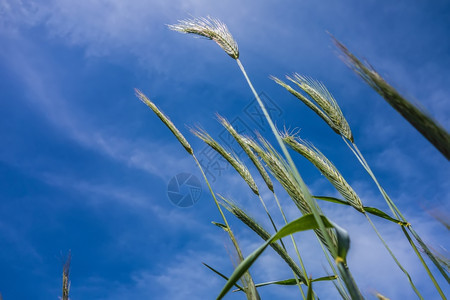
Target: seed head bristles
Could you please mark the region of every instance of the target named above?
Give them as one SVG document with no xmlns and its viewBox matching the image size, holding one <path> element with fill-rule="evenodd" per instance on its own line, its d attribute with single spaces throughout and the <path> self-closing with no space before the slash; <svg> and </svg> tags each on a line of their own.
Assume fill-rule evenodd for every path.
<svg viewBox="0 0 450 300">
<path fill-rule="evenodd" d="M 228 55 L 234 59 L 239 59 L 239 54 L 238 45 L 232 36 L 227 27 L 224 23 L 217 19 L 207 16 L 208 17 L 192 18 L 193 19 L 180 20 L 178 24 L 171 25 L 167 26 L 172 30 L 177 31 L 184 33 L 189 33 L 198 35 L 215 41 Z"/>
<path fill-rule="evenodd" d="M 343 136 L 353 142 L 353 136 L 350 128 L 339 106 L 334 98 L 324 85 L 322 83 L 311 78 L 294 73 L 293 77 L 287 76 L 285 77 L 295 84 L 314 100 L 314 102 L 295 90 L 293 88 L 276 77 L 272 77 L 273 80 L 288 90 L 292 94 L 303 102 L 318 115 L 338 134 Z"/>
<path fill-rule="evenodd" d="M 427 139 L 439 151 L 450 161 L 450 134 L 436 121 L 423 110 L 412 103 L 405 98 L 393 87 L 380 76 L 370 64 L 362 62 L 354 55 L 341 43 L 332 36 L 334 42 L 343 55 L 343 59 L 345 63 L 379 94 L 399 113 Z"/>
<path fill-rule="evenodd" d="M 234 155 L 227 151 L 208 134 L 205 130 L 201 129 L 191 129 L 191 132 L 196 136 L 202 140 L 213 149 L 217 152 L 227 161 L 231 164 L 231 165 L 239 174 L 246 182 L 255 194 L 259 196 L 259 191 L 254 180 L 249 171 L 241 161 Z"/>
<path fill-rule="evenodd" d="M 287 163 L 275 149 L 266 140 L 259 136 L 259 139 L 263 145 L 263 147 L 259 146 L 256 142 L 249 138 L 244 139 L 246 142 L 266 164 L 271 172 L 283 187 L 299 209 L 304 214 L 310 214 L 312 211 L 310 206 L 305 200 L 302 192 L 297 186 L 293 172 Z M 331 239 L 332 245 L 328 245 L 324 236 L 320 230 L 315 230 L 317 235 L 324 245 L 326 245 L 329 250 L 333 247 L 337 247 L 337 238 L 335 232 L 330 229 L 326 229 Z M 320 208 L 318 208 L 319 213 L 321 213 Z"/>
<path fill-rule="evenodd" d="M 185 138 L 181 133 L 164 113 L 152 102 L 139 90 L 135 89 L 136 96 L 144 103 L 149 107 L 152 109 L 152 110 L 161 120 L 170 130 L 175 136 L 190 155 L 193 155 L 193 151 L 190 145 Z"/>
<path fill-rule="evenodd" d="M 240 135 L 226 119 L 219 115 L 216 115 L 219 121 L 227 130 L 238 143 L 249 157 L 255 166 L 265 182 L 268 188 L 274 193 L 273 184 L 268 174 L 265 170 L 263 166 L 258 158 L 251 149 L 246 143 L 243 136 Z"/>
<path fill-rule="evenodd" d="M 69 274 L 70 276 L 71 251 L 70 253 L 70 250 L 63 268 L 63 283 L 62 292 L 63 290 L 62 296 L 62 300 L 67 300 L 69 299 L 70 285 Z M 1 300 L 1 294 L 0 296 L 0 300 Z"/>
<path fill-rule="evenodd" d="M 266 150 L 259 146 L 256 142 L 249 138 L 245 139 L 248 144 L 256 153 L 264 161 L 271 172 L 274 176 L 288 193 L 294 201 L 302 213 L 306 214 L 311 213 L 310 207 L 305 200 L 303 195 L 300 189 L 296 188 L 295 180 L 288 171 L 287 172 L 288 168 L 287 164 L 281 156 L 275 151 L 270 151 L 272 150 L 267 142 L 262 141 Z"/>
<path fill-rule="evenodd" d="M 314 145 L 286 132 L 280 133 L 284 142 L 290 146 L 294 150 L 309 160 L 330 182 L 347 201 L 356 209 L 361 212 L 364 212 L 363 204 L 356 193 L 333 164 L 328 160 L 326 156 L 317 149 Z"/>
<path fill-rule="evenodd" d="M 257 234 L 266 242 L 272 235 L 268 232 L 258 223 L 251 217 L 244 212 L 241 208 L 231 201 L 224 198 L 224 197 L 220 195 L 218 196 L 224 201 L 220 203 L 224 207 L 234 215 L 252 230 Z M 278 242 L 269 244 L 277 253 L 289 266 L 300 279 L 301 281 L 306 282 L 302 272 L 295 262 L 283 248 Z"/>
<path fill-rule="evenodd" d="M 334 98 L 324 85 L 320 82 L 308 77 L 302 76 L 296 73 L 295 72 L 294 78 L 288 77 L 286 78 L 295 83 L 303 90 L 314 100 L 330 119 L 338 130 L 339 130 L 340 134 L 349 140 L 353 142 L 353 138 L 351 130 L 339 106 Z"/>
</svg>

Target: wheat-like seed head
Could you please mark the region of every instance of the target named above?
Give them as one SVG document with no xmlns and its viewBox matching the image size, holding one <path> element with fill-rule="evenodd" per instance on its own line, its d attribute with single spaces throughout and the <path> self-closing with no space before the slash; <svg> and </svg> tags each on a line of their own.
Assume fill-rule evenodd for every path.
<svg viewBox="0 0 450 300">
<path fill-rule="evenodd" d="M 224 23 L 217 19 L 208 16 L 204 17 L 182 20 L 180 20 L 178 24 L 170 25 L 169 26 L 170 29 L 184 33 L 189 33 L 198 35 L 215 41 L 228 55 L 234 59 L 239 59 L 239 54 L 238 45 L 232 36 L 227 27 Z"/>
<path fill-rule="evenodd" d="M 234 215 L 252 230 L 257 234 L 265 241 L 266 241 L 271 237 L 270 233 L 266 230 L 257 222 L 251 217 L 242 209 L 234 203 L 220 195 L 219 196 L 224 201 L 220 203 L 224 207 Z M 297 265 L 294 261 L 285 250 L 281 247 L 279 243 L 275 242 L 270 244 L 270 245 L 278 254 L 289 266 L 295 273 L 299 277 L 301 281 L 306 282 L 304 277 L 301 271 Z"/>
<path fill-rule="evenodd" d="M 249 171 L 243 163 L 234 155 L 227 151 L 216 141 L 203 129 L 191 129 L 191 132 L 196 136 L 202 140 L 213 149 L 217 152 L 227 161 L 231 164 L 231 165 L 239 174 L 246 182 L 255 194 L 259 196 L 259 191 L 255 182 Z"/>
<path fill-rule="evenodd" d="M 255 166 L 265 182 L 270 191 L 274 191 L 272 182 L 268 174 L 264 168 L 260 161 L 245 141 L 243 136 L 240 135 L 226 119 L 219 115 L 217 115 L 219 121 L 227 130 L 231 135 L 238 143 L 249 157 Z"/>
<path fill-rule="evenodd" d="M 290 146 L 294 150 L 306 158 L 319 169 L 319 170 L 351 205 L 360 212 L 364 212 L 363 204 L 356 193 L 333 164 L 327 158 L 323 153 L 310 143 L 303 140 L 290 134 L 287 131 L 280 134 L 284 142 Z"/>
<path fill-rule="evenodd" d="M 183 146 L 189 154 L 193 155 L 193 150 L 192 148 L 185 138 L 181 133 L 164 113 L 138 89 L 135 89 L 136 96 L 151 109 L 170 130 L 175 136 Z"/>
<path fill-rule="evenodd" d="M 352 69 L 368 84 L 379 94 L 413 126 L 427 139 L 450 161 L 450 135 L 444 127 L 431 117 L 428 113 L 405 98 L 378 73 L 369 63 L 361 61 L 353 54 L 341 43 L 332 36 L 334 42 L 343 55 L 344 62 Z"/>
<path fill-rule="evenodd" d="M 271 172 L 283 187 L 299 209 L 304 215 L 312 212 L 311 208 L 304 198 L 303 194 L 296 182 L 293 172 L 288 164 L 282 157 L 273 147 L 272 145 L 260 136 L 259 139 L 263 146 L 264 147 L 259 146 L 256 142 L 249 138 L 245 139 L 246 142 L 267 165 Z M 330 229 L 326 229 L 332 241 L 333 245 L 328 245 L 324 236 L 320 230 L 315 230 L 317 235 L 324 245 L 325 245 L 330 249 L 336 249 L 337 245 L 337 238 L 335 232 Z M 317 208 L 320 214 L 320 208 Z"/>
<path fill-rule="evenodd" d="M 353 142 L 353 136 L 350 128 L 339 106 L 334 98 L 324 85 L 322 83 L 311 78 L 294 73 L 293 76 L 285 76 L 288 80 L 294 83 L 306 93 L 314 102 L 307 98 L 287 84 L 276 77 L 271 77 L 274 81 L 285 88 L 292 94 L 303 102 L 318 115 L 337 133 L 343 136 L 352 142 Z"/>
</svg>

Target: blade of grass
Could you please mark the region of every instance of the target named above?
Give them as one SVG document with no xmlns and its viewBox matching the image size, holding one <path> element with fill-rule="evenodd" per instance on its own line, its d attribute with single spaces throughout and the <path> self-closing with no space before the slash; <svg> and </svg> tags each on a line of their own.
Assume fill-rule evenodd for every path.
<svg viewBox="0 0 450 300">
<path fill-rule="evenodd" d="M 251 266 L 259 257 L 263 252 L 271 243 L 276 241 L 286 236 L 297 232 L 315 229 L 317 229 L 318 225 L 315 218 L 312 214 L 308 214 L 297 219 L 282 227 L 279 231 L 266 241 L 266 242 L 253 252 L 238 265 L 217 298 L 221 300 L 230 289 Z M 321 215 L 322 223 L 326 224 L 327 228 L 332 228 L 333 226 L 327 218 Z"/>
<path fill-rule="evenodd" d="M 226 227 L 226 231 L 228 234 L 232 242 L 237 254 L 240 262 L 244 259 L 241 250 L 224 214 L 216 198 L 215 194 L 213 190 L 200 163 L 194 153 L 192 148 L 186 139 L 167 116 L 151 101 L 141 92 L 137 89 L 135 89 L 137 97 L 151 109 L 169 129 L 174 135 L 182 145 L 188 153 L 192 156 L 198 167 L 206 183 L 216 205 L 223 220 Z M 253 282 L 252 278 L 249 273 L 245 273 L 245 282 L 247 285 L 245 290 L 248 300 L 260 299 Z"/>
<path fill-rule="evenodd" d="M 393 218 L 384 212 L 379 209 L 373 207 L 363 206 L 364 211 L 371 214 L 381 218 L 383 218 L 399 225 L 403 226 L 407 226 L 409 224 L 408 223 L 401 221 L 397 219 Z M 347 201 L 333 197 L 323 196 L 312 196 L 316 199 L 325 201 L 344 205 L 348 206 L 352 206 Z"/>
<path fill-rule="evenodd" d="M 229 278 L 223 274 L 207 264 L 203 262 L 201 263 L 204 265 L 209 269 L 218 275 L 226 280 L 230 279 Z M 239 291 L 245 291 L 243 287 L 242 287 L 237 284 L 234 285 L 238 288 Z"/>
</svg>

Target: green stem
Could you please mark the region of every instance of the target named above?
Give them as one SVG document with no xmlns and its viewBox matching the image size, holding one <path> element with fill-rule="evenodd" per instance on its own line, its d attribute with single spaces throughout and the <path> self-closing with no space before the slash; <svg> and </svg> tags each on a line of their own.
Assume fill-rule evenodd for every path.
<svg viewBox="0 0 450 300">
<path fill-rule="evenodd" d="M 364 213 L 368 221 L 376 233 L 379 239 L 380 239 L 384 246 L 387 250 L 398 266 L 407 277 L 410 284 L 413 289 L 418 297 L 423 300 L 423 298 L 419 291 L 417 289 L 413 282 L 411 277 L 398 260 L 387 244 L 384 240 L 374 224 L 368 215 L 369 214 Z"/>
<path fill-rule="evenodd" d="M 304 265 L 303 261 L 301 257 L 295 240 L 293 236 L 294 235 L 290 235 L 291 239 L 292 242 L 298 258 L 300 263 L 301 269 L 303 273 L 304 278 L 308 278 L 307 276 L 306 269 Z M 285 224 L 289 224 L 288 223 L 283 210 L 279 201 L 274 191 L 273 193 L 274 197 L 281 213 L 285 222 Z M 303 291 L 301 288 L 301 286 L 299 284 L 303 298 L 305 298 Z M 282 246 L 285 250 L 286 251 L 287 251 L 283 244 Z M 297 276 L 295 276 L 295 277 L 298 282 L 297 277 Z"/>
<path fill-rule="evenodd" d="M 430 270 L 424 260 L 422 256 L 416 246 L 403 226 L 402 225 L 402 230 L 407 238 L 409 243 L 420 260 L 422 264 L 426 270 L 432 281 L 439 293 L 442 299 L 446 300 L 447 299 L 444 294 L 440 287 L 436 281 Z"/>
<path fill-rule="evenodd" d="M 350 296 L 352 300 L 359 299 L 364 299 L 361 294 L 353 277 L 347 265 L 343 260 L 338 260 L 340 261 L 336 261 L 337 266 L 339 271 L 342 275 L 342 279 L 343 279 L 347 287 L 347 289 L 350 294 Z"/>
<path fill-rule="evenodd" d="M 268 122 L 271 129 L 278 143 L 281 148 L 283 153 L 291 168 L 294 173 L 295 178 L 298 184 L 304 195 L 306 201 L 310 206 L 315 219 L 318 224 L 320 229 L 323 233 L 325 239 L 329 247 L 332 252 L 333 257 L 337 257 L 337 251 L 332 245 L 331 238 L 326 230 L 323 222 L 321 218 L 315 202 L 300 175 L 288 151 L 266 109 L 264 104 L 257 93 L 252 84 L 240 60 L 236 58 L 236 61 L 248 84 L 258 103 L 265 117 Z"/>
<path fill-rule="evenodd" d="M 293 236 L 294 235 L 290 235 L 292 242 L 298 258 L 303 272 L 304 278 L 308 278 L 304 264 L 300 254 L 295 240 Z M 280 203 L 277 196 L 276 195 L 274 191 L 273 194 L 276 201 L 278 207 L 281 213 L 284 220 L 285 224 L 288 224 L 288 222 Z"/>
<path fill-rule="evenodd" d="M 236 239 L 220 206 L 218 201 L 206 176 L 200 163 L 194 154 L 192 154 L 195 161 L 200 170 L 205 181 L 211 194 L 218 209 L 222 217 L 224 223 L 226 227 L 226 231 L 228 234 L 235 248 L 239 258 L 239 261 L 242 262 L 244 258 Z M 260 297 L 257 291 L 251 275 L 247 272 L 245 277 L 246 289 L 246 294 L 248 299 L 255 300 L 259 300 Z"/>
<path fill-rule="evenodd" d="M 408 224 L 407 227 L 414 237 L 419 243 L 424 250 L 427 255 L 447 281 L 450 284 L 450 279 L 446 272 L 420 237 L 415 231 L 386 192 L 380 184 L 371 169 L 364 157 L 355 143 L 350 144 L 344 137 L 342 137 L 344 141 L 357 158 L 361 164 L 370 176 L 375 183 L 379 190 L 395 217 L 400 219 Z M 405 236 L 410 242 L 410 244 L 416 254 L 427 272 L 435 287 L 441 296 L 443 295 L 442 290 L 434 277 L 426 263 L 418 251 L 414 243 L 411 239 L 407 231 L 402 226 L 402 230 Z M 442 299 L 446 299 L 445 297 Z"/>
<path fill-rule="evenodd" d="M 340 275 L 339 277 L 336 269 L 330 258 L 329 253 L 325 248 L 325 247 L 320 239 L 316 236 L 317 239 L 326 258 L 333 272 L 333 273 L 337 278 L 339 285 L 335 285 L 338 291 L 342 297 L 346 300 L 350 300 L 350 299 L 342 283 L 342 280 Z"/>
<path fill-rule="evenodd" d="M 268 216 L 275 231 L 276 232 L 278 232 L 278 230 L 265 204 L 265 203 L 262 198 L 261 195 L 258 194 L 259 199 L 263 206 L 265 211 Z M 293 270 L 294 277 L 302 295 L 302 299 L 306 299 L 304 292 L 302 288 L 299 280 L 297 276 Z M 302 271 L 305 277 L 303 278 L 307 279 L 308 278 L 305 271 L 304 266 L 300 257 L 297 250 L 298 257 L 299 255 Z M 280 241 L 281 245 L 286 252 L 287 252 L 287 250 L 282 239 L 280 239 Z M 294 241 L 293 240 L 294 246 L 297 249 Z M 307 282 L 304 283 L 307 284 Z M 292 239 L 292 234 L 291 237 Z"/>
<path fill-rule="evenodd" d="M 333 246 L 331 237 L 325 227 L 316 203 L 299 173 L 288 151 L 266 109 L 264 104 L 254 88 L 242 64 L 238 58 L 236 61 L 258 103 L 275 137 L 291 169 L 294 174 L 295 179 L 301 190 L 306 201 L 309 205 L 316 221 L 319 226 L 319 230 L 321 231 L 328 246 L 329 250 L 334 258 L 338 258 L 338 249 Z M 361 295 L 357 286 L 353 278 L 349 279 L 344 279 L 344 283 L 352 285 L 347 287 L 352 290 L 357 290 L 356 294 Z M 347 276 L 350 272 L 342 273 L 343 276 Z M 363 299 L 362 296 L 353 299 Z"/>
</svg>

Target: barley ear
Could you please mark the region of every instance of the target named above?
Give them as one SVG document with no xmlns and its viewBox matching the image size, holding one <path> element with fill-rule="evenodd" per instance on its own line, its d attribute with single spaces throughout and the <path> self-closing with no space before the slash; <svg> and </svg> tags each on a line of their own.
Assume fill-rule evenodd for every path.
<svg viewBox="0 0 450 300">
<path fill-rule="evenodd" d="M 191 129 L 191 132 L 196 136 L 202 140 L 209 146 L 221 155 L 224 159 L 230 163 L 230 164 L 239 174 L 245 181 L 256 195 L 259 195 L 259 191 L 255 182 L 248 169 L 237 157 L 226 150 L 205 131 L 205 130 L 197 128 L 198 129 Z"/>
<path fill-rule="evenodd" d="M 253 152 L 249 146 L 246 142 L 244 137 L 239 134 L 236 130 L 223 116 L 217 115 L 219 121 L 227 130 L 230 134 L 238 143 L 247 155 L 251 160 L 255 166 L 268 187 L 272 192 L 274 191 L 273 184 L 268 174 L 261 163 L 257 156 Z"/>
<path fill-rule="evenodd" d="M 352 69 L 369 85 L 379 94 L 399 113 L 429 141 L 439 151 L 450 161 L 450 134 L 436 121 L 420 108 L 416 106 L 406 99 L 394 88 L 388 83 L 377 73 L 373 67 L 362 62 L 354 55 L 341 43 L 333 37 L 332 38 L 335 44 L 342 54 L 344 62 Z"/>
<path fill-rule="evenodd" d="M 234 59 L 239 59 L 239 54 L 238 45 L 232 36 L 227 27 L 224 23 L 217 19 L 207 16 L 208 17 L 192 18 L 193 19 L 180 20 L 178 24 L 171 25 L 167 26 L 172 30 L 184 33 L 188 33 L 198 35 L 215 41 L 228 55 Z"/>
<path fill-rule="evenodd" d="M 304 103 L 318 115 L 338 134 L 353 142 L 353 136 L 350 128 L 339 106 L 334 98 L 323 83 L 306 76 L 299 75 L 298 73 L 295 73 L 291 76 L 285 76 L 288 80 L 295 84 L 309 96 L 312 100 L 309 99 L 276 77 L 271 77 L 275 82 L 282 86 Z"/>
<path fill-rule="evenodd" d="M 190 155 L 193 155 L 193 151 L 192 148 L 185 138 L 181 133 L 164 113 L 152 102 L 139 90 L 135 89 L 136 96 L 144 103 L 149 107 L 152 109 L 152 110 L 169 129 L 175 136 L 183 146 Z"/>
<path fill-rule="evenodd" d="M 71 253 L 70 250 L 63 268 L 63 277 L 62 296 L 62 300 L 67 300 L 69 299 L 70 285 L 70 281 L 69 277 L 70 273 Z M 1 296 L 0 298 L 1 300 Z"/>
<path fill-rule="evenodd" d="M 364 213 L 363 205 L 359 197 L 356 193 L 333 164 L 325 155 L 312 144 L 292 135 L 291 135 L 287 131 L 280 133 L 284 142 L 290 146 L 294 150 L 303 156 L 311 162 L 330 182 L 337 190 L 348 202 L 352 206 L 357 210 Z"/>
</svg>

